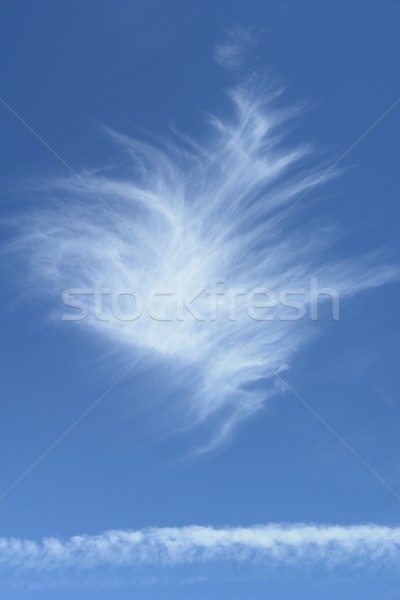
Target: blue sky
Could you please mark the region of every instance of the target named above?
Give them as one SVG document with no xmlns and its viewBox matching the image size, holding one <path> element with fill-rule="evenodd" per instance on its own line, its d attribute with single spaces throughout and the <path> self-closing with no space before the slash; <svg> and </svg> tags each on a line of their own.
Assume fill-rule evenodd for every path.
<svg viewBox="0 0 400 600">
<path fill-rule="evenodd" d="M 398 2 L 240 1 L 39 2 L 3 2 L 0 10 L 2 209 L 2 352 L 0 554 L 4 598 L 172 598 L 377 598 L 398 597 L 400 478 L 398 467 L 398 264 L 398 129 L 400 116 L 398 68 L 400 6 Z M 328 303 L 322 303 L 317 321 L 309 320 L 310 297 L 305 318 L 293 322 L 245 320 L 229 323 L 222 317 L 208 323 L 166 323 L 141 318 L 132 323 L 99 321 L 90 313 L 84 321 L 64 320 L 63 291 L 97 284 L 118 290 L 129 284 L 147 298 L 151 291 L 168 292 L 182 279 L 192 291 L 223 278 L 227 287 L 307 288 L 311 275 L 340 294 L 340 318 L 334 321 Z M 92 550 L 97 539 L 105 551 Z"/>
</svg>

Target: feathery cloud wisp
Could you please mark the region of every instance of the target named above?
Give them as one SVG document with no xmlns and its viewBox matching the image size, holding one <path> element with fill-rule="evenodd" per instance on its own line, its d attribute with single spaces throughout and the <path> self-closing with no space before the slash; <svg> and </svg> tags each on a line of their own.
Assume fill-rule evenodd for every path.
<svg viewBox="0 0 400 600">
<path fill-rule="evenodd" d="M 155 144 L 110 131 L 108 135 L 127 159 L 126 169 L 106 170 L 81 174 L 91 189 L 108 203 L 119 217 L 94 202 L 87 188 L 72 178 L 48 182 L 40 191 L 56 199 L 56 203 L 23 219 L 18 248 L 30 262 L 33 285 L 50 293 L 60 316 L 66 310 L 59 299 L 66 288 L 101 288 L 138 292 L 157 312 L 157 319 L 146 312 L 129 322 L 119 318 L 99 319 L 90 312 L 92 297 L 86 295 L 80 300 L 88 314 L 81 325 L 104 337 L 128 355 L 156 346 L 160 364 L 168 365 L 170 379 L 186 389 L 181 415 L 188 427 L 206 424 L 209 435 L 205 448 L 224 440 L 239 421 L 259 410 L 273 391 L 266 383 L 270 376 L 256 354 L 277 373 L 286 368 L 292 358 L 315 332 L 307 319 L 281 321 L 282 305 L 270 313 L 271 317 L 250 318 L 244 293 L 256 295 L 260 287 L 271 290 L 308 289 L 310 275 L 318 275 L 320 287 L 336 288 L 342 299 L 357 292 L 374 287 L 398 277 L 398 269 L 382 264 L 374 253 L 361 259 L 333 260 L 327 251 L 334 240 L 333 232 L 302 219 L 300 226 L 282 217 L 292 202 L 318 183 L 325 182 L 311 148 L 294 144 L 286 138 L 287 123 L 297 112 L 279 107 L 280 95 L 264 92 L 254 79 L 230 90 L 231 113 L 222 118 L 211 116 L 209 140 L 201 145 L 183 136 L 174 143 Z M 219 318 L 201 319 L 209 310 L 210 296 L 220 281 L 227 289 L 241 292 L 235 298 L 235 319 L 230 318 L 230 294 L 218 298 Z M 171 315 L 171 304 L 184 288 L 186 296 L 197 300 L 181 318 Z M 110 309 L 110 296 L 104 295 L 104 307 Z M 303 300 L 307 306 L 311 299 L 306 291 Z M 261 309 L 264 317 L 269 309 Z"/>
<path fill-rule="evenodd" d="M 215 46 L 215 59 L 217 63 L 224 68 L 232 70 L 236 70 L 241 67 L 250 49 L 254 46 L 255 40 L 249 29 L 246 29 L 238 25 L 225 30 L 225 40 Z"/>
</svg>

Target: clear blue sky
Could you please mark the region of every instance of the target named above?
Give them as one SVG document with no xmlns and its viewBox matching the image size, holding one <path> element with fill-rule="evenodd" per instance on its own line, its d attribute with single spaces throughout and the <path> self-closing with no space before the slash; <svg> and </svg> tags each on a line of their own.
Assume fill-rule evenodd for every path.
<svg viewBox="0 0 400 600">
<path fill-rule="evenodd" d="M 279 107 L 304 107 L 289 128 L 287 147 L 310 143 L 326 168 L 352 146 L 399 98 L 400 3 L 394 0 L 348 2 L 327 0 L 271 1 L 254 0 L 210 1 L 15 1 L 3 0 L 0 10 L 1 98 L 76 172 L 86 177 L 113 163 L 114 178 L 136 177 L 121 153 L 105 136 L 103 126 L 130 136 L 170 137 L 174 127 L 207 145 L 206 114 L 228 115 L 231 111 L 225 90 L 239 84 L 242 71 L 217 64 L 216 51 L 245 36 L 248 66 L 286 89 L 278 101 Z M 104 531 L 188 526 L 243 527 L 269 523 L 353 525 L 371 523 L 395 527 L 399 521 L 400 500 L 285 387 L 270 396 L 260 411 L 238 423 L 228 440 L 202 455 L 192 455 L 205 429 L 185 431 L 179 415 L 194 386 L 194 375 L 175 376 L 156 349 L 0 501 L 1 537 L 39 541 L 48 536 L 96 535 Z M 116 381 L 142 351 L 138 341 L 134 350 L 115 336 L 59 320 L 60 298 L 52 289 L 52 278 L 36 274 L 37 261 L 46 261 L 37 246 L 23 245 L 15 252 L 9 249 L 29 227 L 39 227 L 40 217 L 28 221 L 39 206 L 46 216 L 52 202 L 69 201 L 66 179 L 71 173 L 4 104 L 0 105 L 2 182 L 1 191 L 3 240 L 1 302 L 2 401 L 0 411 L 1 485 L 3 493 Z M 313 324 L 313 335 L 288 360 L 284 380 L 399 494 L 400 416 L 398 369 L 399 341 L 398 283 L 390 276 L 386 285 L 355 285 L 341 301 L 340 320 L 322 319 Z M 297 598 L 397 598 L 399 569 L 373 572 L 366 566 L 328 569 L 318 564 L 311 568 L 279 566 L 272 572 L 262 566 L 237 568 L 226 559 L 221 577 L 211 559 L 187 576 L 175 567 L 159 578 L 155 566 L 153 584 L 110 570 L 107 581 L 85 587 L 73 569 L 55 591 L 58 575 L 30 574 L 6 565 L 6 582 L 22 577 L 24 590 L 12 590 L 7 582 L 2 598 L 163 598 Z M 335 228 L 335 240 L 319 263 L 322 272 L 325 261 L 372 260 L 370 253 L 381 252 L 378 264 L 398 265 L 399 180 L 398 176 L 400 104 L 380 121 L 339 164 L 334 180 L 311 191 L 292 216 L 289 233 L 305 232 L 308 241 L 320 227 Z M 95 222 L 104 209 L 87 189 L 74 202 L 86 202 Z M 84 248 L 78 262 L 96 255 L 96 250 Z M 61 192 L 47 190 L 60 177 L 64 182 Z M 57 267 L 66 269 L 68 260 L 63 254 Z M 41 589 L 24 589 L 33 580 Z M 71 288 L 78 267 L 71 267 Z M 68 230 L 69 216 L 60 219 Z M 17 229 L 25 218 L 22 234 Z"/>
</svg>

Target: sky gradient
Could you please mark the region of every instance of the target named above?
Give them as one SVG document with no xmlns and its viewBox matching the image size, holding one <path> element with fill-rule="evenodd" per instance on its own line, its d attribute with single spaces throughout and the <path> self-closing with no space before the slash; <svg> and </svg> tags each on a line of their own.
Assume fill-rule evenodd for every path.
<svg viewBox="0 0 400 600">
<path fill-rule="evenodd" d="M 215 2 L 119 2 L 112 6 L 106 2 L 3 2 L 1 13 L 2 240 L 2 341 L 0 586 L 4 598 L 188 598 L 397 598 L 400 566 L 398 519 L 400 506 L 398 368 L 398 137 L 400 93 L 397 69 L 400 5 L 396 2 Z M 216 300 L 217 316 L 207 313 L 215 290 L 265 290 L 280 298 L 285 291 L 303 288 L 304 315 L 284 304 L 249 308 L 249 295 L 237 295 L 235 319 L 227 293 Z M 116 317 L 111 295 L 104 294 L 101 319 L 96 316 L 92 291 L 98 286 L 112 290 L 135 290 L 157 318 L 146 313 L 130 322 Z M 331 297 L 320 299 L 317 319 L 313 319 L 313 277 L 321 289 L 338 290 L 340 314 L 333 319 Z M 196 318 L 159 298 L 180 299 L 180 283 L 191 298 L 203 291 L 193 310 L 206 318 Z M 71 289 L 92 290 L 83 299 L 84 320 L 69 303 Z M 123 301 L 117 308 L 125 315 L 132 307 Z"/>
</svg>

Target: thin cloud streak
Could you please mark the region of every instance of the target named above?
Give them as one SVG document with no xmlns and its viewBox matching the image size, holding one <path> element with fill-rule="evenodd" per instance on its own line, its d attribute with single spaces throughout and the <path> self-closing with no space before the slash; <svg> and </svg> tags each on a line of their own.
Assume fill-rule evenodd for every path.
<svg viewBox="0 0 400 600">
<path fill-rule="evenodd" d="M 107 531 L 99 535 L 76 535 L 64 541 L 55 537 L 44 538 L 41 542 L 12 538 L 0 538 L 0 568 L 25 571 L 54 571 L 68 568 L 91 569 L 106 567 L 139 567 L 149 565 L 171 568 L 181 565 L 211 564 L 223 561 L 238 563 L 259 563 L 269 567 L 317 567 L 334 568 L 344 566 L 351 569 L 361 568 L 369 565 L 398 567 L 400 559 L 400 528 L 372 524 L 350 525 L 283 524 L 279 523 L 249 527 L 216 528 L 208 526 L 167 527 L 136 530 L 119 530 Z"/>
<path fill-rule="evenodd" d="M 155 292 L 167 292 L 173 297 L 183 285 L 188 299 L 200 295 L 193 307 L 196 314 L 207 314 L 210 300 L 202 291 L 215 292 L 215 283 L 223 281 L 226 290 L 244 290 L 248 295 L 261 287 L 278 292 L 287 288 L 307 289 L 311 275 L 318 275 L 319 286 L 337 289 L 341 299 L 397 279 L 399 271 L 376 252 L 360 258 L 333 260 L 331 250 L 336 238 L 331 227 L 318 228 L 304 217 L 297 228 L 286 218 L 259 244 L 255 243 L 293 201 L 318 182 L 320 190 L 323 167 L 311 147 L 293 144 L 288 135 L 291 121 L 299 111 L 283 108 L 280 93 L 268 91 L 254 75 L 228 92 L 232 107 L 224 117 L 209 116 L 209 138 L 201 144 L 183 136 L 175 141 L 158 144 L 107 130 L 106 134 L 126 160 L 126 171 L 106 169 L 83 174 L 86 182 L 144 239 L 150 240 L 160 260 L 146 248 L 118 221 L 88 203 L 85 190 L 72 177 L 48 182 L 39 191 L 56 202 L 19 219 L 20 235 L 14 247 L 30 265 L 31 286 L 50 297 L 52 314 L 59 319 L 65 310 L 60 300 L 63 291 L 70 288 L 92 288 L 98 284 L 107 289 L 139 291 L 149 303 Z M 176 400 L 179 428 L 200 427 L 207 439 L 200 441 L 202 449 L 210 449 L 229 438 L 236 425 L 262 408 L 275 389 L 259 360 L 249 352 L 246 343 L 278 373 L 287 369 L 294 356 L 317 331 L 306 318 L 295 322 L 281 322 L 278 309 L 272 322 L 249 319 L 244 296 L 237 297 L 235 321 L 228 319 L 227 296 L 219 298 L 220 312 L 215 322 L 195 320 L 188 312 L 182 320 L 160 321 L 145 314 L 130 324 L 117 319 L 99 320 L 91 314 L 80 324 L 106 340 L 122 352 L 134 354 L 156 345 L 160 364 L 168 371 L 170 380 L 183 392 L 184 400 Z M 168 301 L 165 296 L 157 308 L 162 317 L 169 315 Z M 81 300 L 89 311 L 90 298 Z"/>
</svg>

